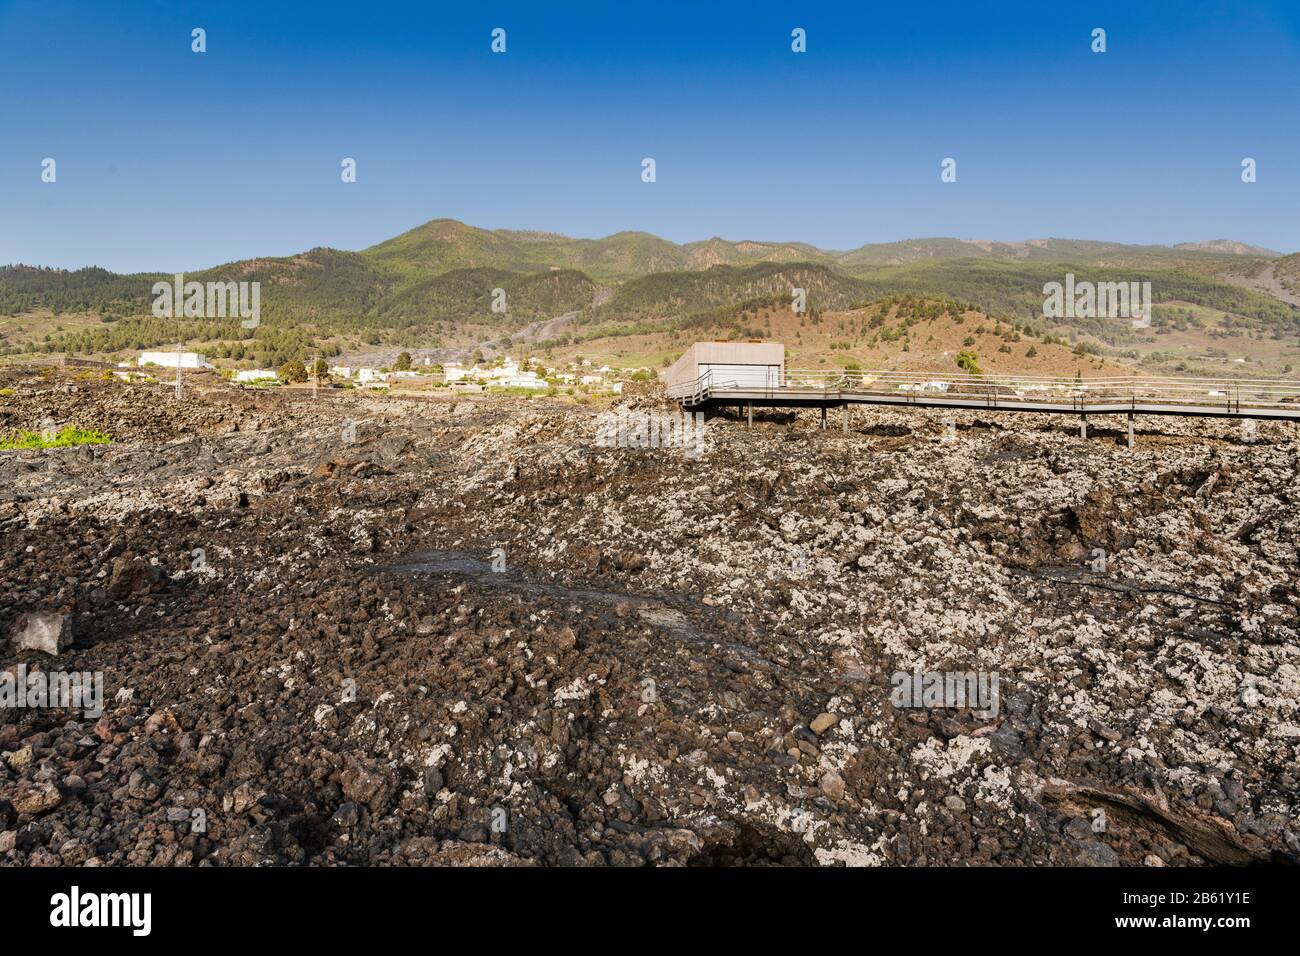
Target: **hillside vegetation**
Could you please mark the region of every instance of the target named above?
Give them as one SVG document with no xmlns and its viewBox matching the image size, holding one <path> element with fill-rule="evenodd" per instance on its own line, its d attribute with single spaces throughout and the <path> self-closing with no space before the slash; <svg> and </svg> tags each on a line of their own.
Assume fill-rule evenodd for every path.
<svg viewBox="0 0 1300 956">
<path fill-rule="evenodd" d="M 256 330 L 241 329 L 238 319 L 160 319 L 150 315 L 151 286 L 172 276 L 150 273 L 118 275 L 96 267 L 70 271 L 20 265 L 0 267 L 1 356 L 68 353 L 103 356 L 183 341 L 204 346 L 214 357 L 276 365 L 314 350 L 330 356 L 352 347 L 435 347 L 471 344 L 470 339 L 526 339 L 529 325 L 564 317 L 564 330 L 550 339 L 561 346 L 596 339 L 657 335 L 694 328 L 702 316 L 753 301 L 789 302 L 793 289 L 805 289 L 808 313 L 841 312 L 894 296 L 948 300 L 1037 334 L 1083 338 L 1117 350 L 1137 350 L 1147 335 L 1113 319 L 1071 319 L 1050 323 L 1042 316 L 1043 286 L 1072 272 L 1080 282 L 1150 282 L 1157 309 L 1157 333 L 1197 327 L 1283 339 L 1300 336 L 1300 308 L 1284 292 L 1300 286 L 1300 256 L 1284 256 L 1225 240 L 1169 247 L 1052 239 L 1005 244 L 938 238 L 865 245 L 849 251 L 827 251 L 803 243 L 708 240 L 680 245 L 646 233 L 624 232 L 600 239 L 575 239 L 553 233 L 482 229 L 440 218 L 358 253 L 318 247 L 295 256 L 241 260 L 185 276 L 198 282 L 260 282 L 262 323 Z"/>
</svg>

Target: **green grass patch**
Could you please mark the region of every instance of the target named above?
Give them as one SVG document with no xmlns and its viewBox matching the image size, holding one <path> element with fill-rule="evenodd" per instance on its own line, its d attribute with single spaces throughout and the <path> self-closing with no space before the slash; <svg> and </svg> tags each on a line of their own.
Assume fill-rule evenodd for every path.
<svg viewBox="0 0 1300 956">
<path fill-rule="evenodd" d="M 51 435 L 25 430 L 18 430 L 6 438 L 0 438 L 0 450 L 49 448 L 111 443 L 112 439 L 108 434 L 94 429 L 87 430 L 70 425 Z"/>
<path fill-rule="evenodd" d="M 524 387 L 489 387 L 486 391 L 492 394 L 507 395 L 515 397 L 530 398 L 540 395 L 547 397 L 554 397 L 556 391 L 553 387 L 546 390 L 526 388 Z"/>
</svg>

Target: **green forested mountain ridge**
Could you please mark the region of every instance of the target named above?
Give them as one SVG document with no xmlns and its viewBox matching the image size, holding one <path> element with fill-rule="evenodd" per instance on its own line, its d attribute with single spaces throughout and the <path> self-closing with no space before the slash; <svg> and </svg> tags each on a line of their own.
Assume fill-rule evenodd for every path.
<svg viewBox="0 0 1300 956">
<path fill-rule="evenodd" d="M 294 256 L 242 260 L 185 275 L 188 281 L 261 281 L 262 327 L 253 332 L 232 331 L 218 322 L 211 338 L 246 340 L 251 353 L 269 361 L 322 337 L 363 337 L 368 342 L 434 340 L 468 321 L 509 331 L 533 321 L 576 312 L 581 327 L 618 329 L 684 319 L 741 302 L 789 295 L 794 287 L 806 289 L 810 311 L 836 310 L 891 295 L 935 296 L 967 303 L 991 315 L 1042 326 L 1043 285 L 1073 272 L 1081 281 L 1150 281 L 1156 302 L 1182 302 L 1217 310 L 1275 334 L 1300 330 L 1300 307 L 1276 294 L 1294 286 L 1297 260 L 1224 239 L 1171 247 L 1053 239 L 1000 243 L 938 238 L 866 245 L 849 251 L 827 251 L 803 243 L 706 240 L 681 245 L 643 232 L 625 232 L 599 239 L 576 239 L 552 233 L 483 229 L 440 218 L 358 253 L 319 247 Z M 162 274 L 119 275 L 97 268 L 68 271 L 18 265 L 0 267 L 0 316 L 47 309 L 56 314 L 100 314 L 103 326 L 57 331 L 41 341 L 44 350 L 103 352 L 165 344 L 187 329 L 149 315 L 152 283 L 172 278 Z M 1116 343 L 1124 340 L 1123 323 L 1071 319 L 1069 326 Z M 492 311 L 494 289 L 505 290 L 506 312 Z M 0 339 L 0 355 L 23 351 Z"/>
<path fill-rule="evenodd" d="M 551 267 L 576 269 L 598 279 L 617 280 L 656 271 L 675 271 L 688 266 L 682 247 L 647 233 L 623 232 L 597 240 L 568 238 L 557 234 L 506 230 L 489 231 L 452 220 L 434 220 L 363 251 L 363 257 L 402 276 L 426 276 L 455 269 L 488 266 L 514 271 L 542 271 Z"/>
<path fill-rule="evenodd" d="M 111 308 L 136 312 L 148 304 L 148 293 L 152 283 L 163 277 L 150 274 L 118 275 L 96 266 L 73 271 L 21 265 L 0 266 L 0 313 L 11 315 L 38 308 L 49 308 L 56 312 L 99 311 Z"/>
<path fill-rule="evenodd" d="M 763 262 L 811 262 L 852 274 L 865 267 L 954 258 L 1063 262 L 1113 267 L 1158 266 L 1211 270 L 1225 267 L 1244 258 L 1272 258 L 1280 254 L 1227 240 L 1169 246 L 1145 246 L 1086 240 L 1043 239 L 1014 243 L 985 242 L 947 238 L 926 238 L 865 245 L 849 251 L 826 250 L 801 242 L 730 241 L 718 237 L 679 245 L 644 232 L 622 232 L 600 239 L 576 239 L 553 233 L 479 229 L 454 220 L 434 220 L 366 250 L 361 254 L 404 274 L 488 265 L 524 271 L 553 267 L 578 269 L 598 280 L 617 281 L 658 272 L 702 270 L 714 265 L 742 265 Z"/>
<path fill-rule="evenodd" d="M 786 264 L 764 262 L 746 266 L 720 265 L 702 270 L 650 274 L 624 283 L 609 301 L 591 310 L 597 317 L 634 319 L 656 315 L 671 315 L 710 309 L 729 303 L 778 295 L 790 296 L 793 288 L 805 289 L 809 309 L 843 309 L 869 292 L 861 281 L 837 272 L 823 265 L 803 262 Z"/>
<path fill-rule="evenodd" d="M 376 313 L 378 318 L 386 324 L 427 322 L 431 319 L 444 321 L 496 315 L 501 323 L 516 320 L 533 321 L 583 309 L 592 305 L 597 285 L 583 273 L 575 270 L 560 270 L 537 273 L 519 273 L 491 267 L 479 267 L 454 270 L 410 283 L 380 301 Z M 508 314 L 493 313 L 494 289 L 503 289 Z"/>
<path fill-rule="evenodd" d="M 1153 299 L 1157 302 L 1182 301 L 1205 306 L 1258 321 L 1261 326 L 1288 329 L 1300 329 L 1300 311 L 1276 298 L 1220 280 L 1217 276 L 1176 268 L 1094 266 L 1084 262 L 1016 262 L 957 259 L 914 263 L 864 271 L 859 278 L 870 297 L 895 294 L 932 295 L 941 293 L 971 304 L 988 314 L 1042 320 L 1043 286 L 1050 281 L 1061 281 L 1067 272 L 1092 282 L 1150 282 Z M 1115 327 L 1113 322 L 1074 319 L 1071 324 L 1089 331 Z"/>
<path fill-rule="evenodd" d="M 250 259 L 185 274 L 186 281 L 258 281 L 262 283 L 261 305 L 263 318 L 282 317 L 303 320 L 353 316 L 374 309 L 380 298 L 397 284 L 397 280 L 356 253 L 317 248 L 293 257 Z M 73 271 L 18 266 L 0 266 L 0 314 L 14 314 L 34 308 L 48 308 L 56 313 L 79 312 L 105 312 L 126 315 L 148 315 L 153 301 L 152 286 L 159 281 L 172 282 L 172 274 L 154 273 L 118 275 L 96 267 Z"/>
</svg>

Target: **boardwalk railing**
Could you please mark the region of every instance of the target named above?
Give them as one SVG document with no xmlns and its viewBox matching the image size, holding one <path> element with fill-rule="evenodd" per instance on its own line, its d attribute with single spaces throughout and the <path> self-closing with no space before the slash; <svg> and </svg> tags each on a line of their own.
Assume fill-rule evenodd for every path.
<svg viewBox="0 0 1300 956">
<path fill-rule="evenodd" d="M 1049 412 L 1107 413 L 1152 410 L 1170 414 L 1244 415 L 1251 410 L 1276 413 L 1280 417 L 1300 417 L 1300 381 L 1261 379 L 1188 378 L 1141 376 L 1121 376 L 1090 378 L 925 372 L 822 370 L 787 370 L 778 384 L 753 383 L 711 371 L 692 381 L 668 388 L 668 396 L 689 407 L 711 401 L 741 401 L 821 404 L 852 402 L 968 407 L 974 404 L 1011 410 L 1033 410 L 1036 405 Z"/>
</svg>

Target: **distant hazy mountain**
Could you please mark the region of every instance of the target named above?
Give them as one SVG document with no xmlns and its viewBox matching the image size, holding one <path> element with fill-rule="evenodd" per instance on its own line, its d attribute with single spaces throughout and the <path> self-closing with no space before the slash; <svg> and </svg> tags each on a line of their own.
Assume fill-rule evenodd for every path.
<svg viewBox="0 0 1300 956">
<path fill-rule="evenodd" d="M 1244 256 L 1278 257 L 1280 253 L 1260 247 L 1250 245 L 1227 239 L 1218 239 L 1201 242 L 1177 244 L 1174 248 L 1180 250 L 1193 250 Z"/>
</svg>

